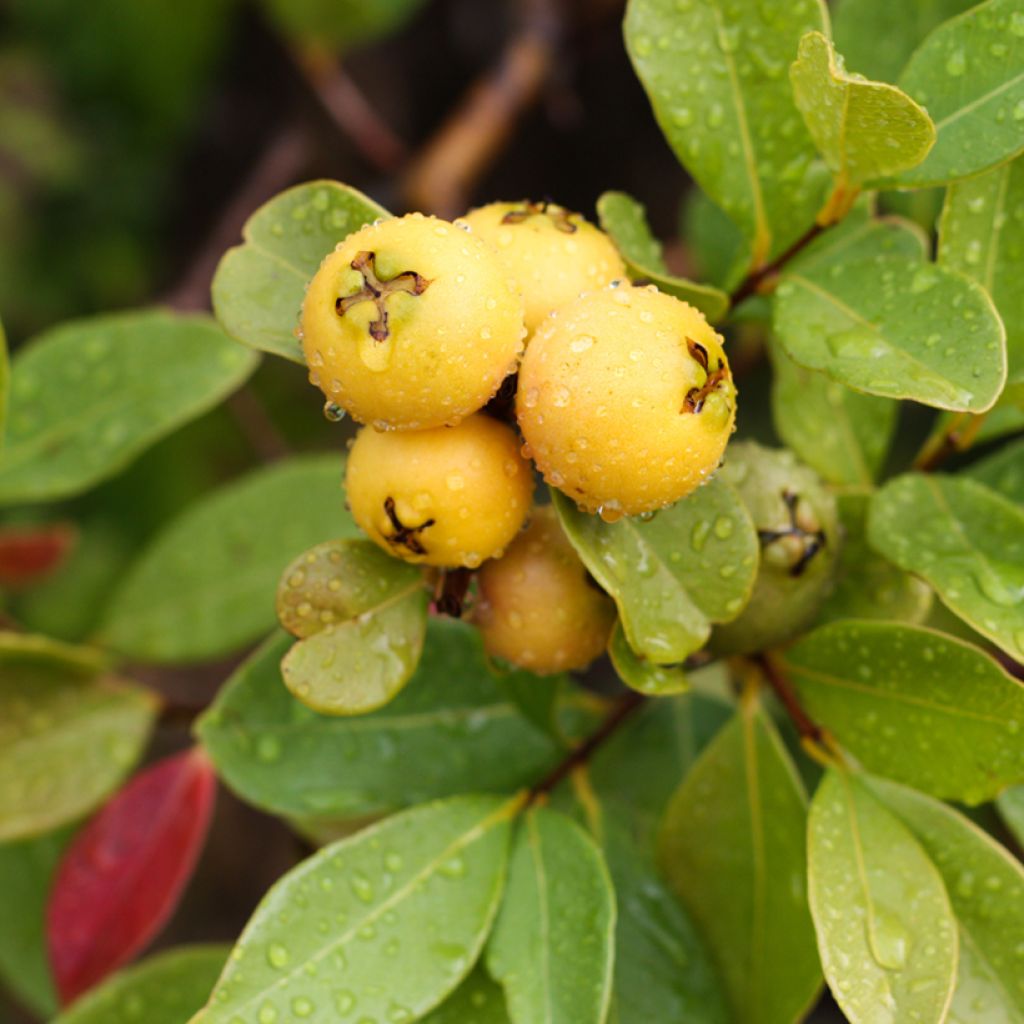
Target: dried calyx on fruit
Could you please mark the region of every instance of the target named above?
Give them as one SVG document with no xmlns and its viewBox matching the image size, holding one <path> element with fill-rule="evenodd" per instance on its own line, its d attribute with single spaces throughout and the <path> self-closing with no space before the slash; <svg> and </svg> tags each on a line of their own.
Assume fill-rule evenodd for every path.
<svg viewBox="0 0 1024 1024">
<path fill-rule="evenodd" d="M 549 314 L 576 298 L 583 292 L 602 288 L 614 280 L 625 276 L 626 270 L 617 250 L 609 237 L 579 214 L 552 203 L 522 201 L 493 203 L 471 211 L 465 219 L 474 233 L 492 246 L 522 291 L 525 304 L 525 321 L 528 332 L 533 333 Z"/>
<path fill-rule="evenodd" d="M 525 337 L 522 300 L 508 272 L 491 249 L 465 229 L 437 218 L 415 214 L 378 222 L 352 234 L 327 256 L 308 287 L 302 311 L 301 335 L 311 381 L 323 390 L 331 410 L 344 409 L 359 421 L 383 428 L 421 429 L 454 423 L 481 408 L 516 367 Z"/>
<path fill-rule="evenodd" d="M 599 511 L 605 519 L 653 511 L 679 500 L 703 482 L 718 465 L 735 424 L 736 394 L 720 337 L 697 309 L 655 289 L 622 283 L 582 296 L 550 317 L 531 340 L 520 369 L 516 416 L 532 457 L 548 483 L 562 490 L 588 512 Z"/>
<path fill-rule="evenodd" d="M 816 474 L 787 451 L 765 448 L 751 441 L 732 444 L 722 469 L 722 476 L 736 487 L 753 518 L 761 543 L 761 565 L 751 600 L 735 621 L 715 628 L 710 645 L 718 653 L 751 653 L 784 642 L 809 626 L 833 584 L 840 542 L 835 501 Z"/>
<path fill-rule="evenodd" d="M 346 477 L 348 501 L 355 521 L 385 551 L 406 561 L 444 567 L 476 568 L 486 559 L 498 556 L 517 534 L 530 508 L 534 479 L 529 465 L 520 454 L 518 438 L 511 428 L 480 413 L 467 418 L 456 427 L 404 432 L 380 432 L 368 427 L 360 430 L 349 454 Z"/>
<path fill-rule="evenodd" d="M 517 537 L 502 558 L 486 563 L 479 573 L 480 602 L 473 617 L 481 631 L 488 653 L 541 675 L 585 668 L 604 651 L 616 614 L 612 601 L 589 577 L 584 566 L 562 530 L 552 506 L 537 507 L 526 530 Z"/>
</svg>

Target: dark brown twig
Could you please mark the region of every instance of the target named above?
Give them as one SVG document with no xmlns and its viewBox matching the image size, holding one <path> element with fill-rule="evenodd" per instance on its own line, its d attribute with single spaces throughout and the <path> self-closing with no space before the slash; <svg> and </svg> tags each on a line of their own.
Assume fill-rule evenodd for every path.
<svg viewBox="0 0 1024 1024">
<path fill-rule="evenodd" d="M 553 790 L 578 767 L 587 763 L 593 755 L 627 720 L 630 716 L 644 704 L 646 698 L 638 692 L 629 691 L 618 702 L 599 727 L 588 738 L 575 748 L 546 776 L 530 790 L 529 800 L 532 802 Z"/>
<path fill-rule="evenodd" d="M 562 13 L 559 0 L 521 0 L 519 27 L 507 44 L 497 65 L 474 84 L 436 135 L 413 161 L 406 174 L 403 189 L 407 203 L 412 207 L 452 218 L 464 211 L 474 184 L 505 146 L 521 114 L 533 104 L 552 71 L 562 30 Z"/>
<path fill-rule="evenodd" d="M 814 722 L 803 708 L 782 669 L 770 653 L 762 653 L 754 659 L 775 694 L 783 705 L 802 739 L 809 741 L 817 747 L 827 746 L 828 742 L 825 732 L 818 724 Z"/>
<path fill-rule="evenodd" d="M 973 415 L 966 413 L 960 413 L 954 416 L 946 428 L 930 436 L 913 462 L 913 468 L 922 472 L 934 471 L 953 455 L 968 450 L 974 442 L 986 418 L 986 414 Z"/>
<path fill-rule="evenodd" d="M 374 108 L 334 54 L 318 46 L 306 46 L 292 51 L 297 67 L 329 116 L 343 133 L 351 139 L 363 157 L 377 169 L 386 173 L 392 172 L 406 161 L 407 151 L 404 143 Z"/>
<path fill-rule="evenodd" d="M 762 267 L 750 273 L 732 294 L 731 300 L 734 307 L 745 299 L 758 292 L 794 257 L 819 236 L 826 229 L 821 225 L 816 223 L 800 238 L 775 259 Z"/>
</svg>

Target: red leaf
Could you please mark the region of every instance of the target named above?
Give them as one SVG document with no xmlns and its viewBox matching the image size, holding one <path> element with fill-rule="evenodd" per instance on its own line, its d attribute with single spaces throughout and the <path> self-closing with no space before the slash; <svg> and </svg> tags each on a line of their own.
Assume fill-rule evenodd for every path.
<svg viewBox="0 0 1024 1024">
<path fill-rule="evenodd" d="M 38 582 L 57 567 L 69 553 L 77 538 L 77 530 L 69 524 L 51 524 L 38 526 L 7 526 L 0 529 L 0 586 L 9 589 L 20 589 Z"/>
<path fill-rule="evenodd" d="M 50 960 L 60 997 L 65 1005 L 138 954 L 161 929 L 172 914 L 193 871 L 210 824 L 215 792 L 215 776 L 210 762 L 199 751 L 187 751 L 155 763 L 132 779 L 76 837 L 60 863 L 47 910 L 47 931 Z"/>
</svg>

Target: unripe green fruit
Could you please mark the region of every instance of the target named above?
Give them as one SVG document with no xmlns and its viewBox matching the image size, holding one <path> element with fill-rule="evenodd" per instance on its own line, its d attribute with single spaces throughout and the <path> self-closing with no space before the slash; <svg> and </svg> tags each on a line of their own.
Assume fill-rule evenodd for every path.
<svg viewBox="0 0 1024 1024">
<path fill-rule="evenodd" d="M 355 521 L 384 550 L 406 561 L 444 567 L 478 567 L 484 560 L 500 555 L 522 527 L 532 500 L 533 477 L 530 465 L 520 454 L 518 438 L 511 428 L 483 414 L 470 416 L 456 426 L 411 432 L 379 432 L 367 426 L 359 432 L 349 454 L 346 477 L 348 503 Z"/>
<path fill-rule="evenodd" d="M 516 367 L 525 337 L 522 300 L 508 273 L 492 250 L 469 232 L 443 220 L 416 214 L 380 221 L 349 236 L 324 261 L 308 287 L 302 311 L 302 342 L 312 381 L 335 404 L 360 421 L 383 428 L 420 429 L 454 423 L 481 408 Z"/>
<path fill-rule="evenodd" d="M 541 675 L 585 668 L 605 650 L 616 614 L 612 600 L 588 580 L 586 569 L 560 527 L 553 507 L 536 507 L 529 525 L 512 543 L 503 557 L 485 564 L 478 575 L 481 602 L 475 614 L 488 653 Z"/>
<path fill-rule="evenodd" d="M 731 446 L 720 475 L 735 486 L 751 514 L 761 542 L 761 564 L 750 602 L 735 621 L 714 628 L 710 647 L 720 654 L 751 653 L 783 643 L 806 628 L 812 622 L 833 584 L 840 544 L 836 503 L 817 475 L 788 451 L 765 448 L 753 442 L 739 442 Z"/>
<path fill-rule="evenodd" d="M 517 419 L 531 454 L 548 483 L 562 490 L 582 507 L 607 519 L 652 511 L 677 501 L 698 486 L 717 466 L 733 428 L 737 397 L 720 338 L 698 310 L 651 287 L 621 285 L 584 295 L 557 312 L 532 338 L 520 370 L 517 397 Z"/>
<path fill-rule="evenodd" d="M 616 247 L 608 236 L 581 216 L 553 203 L 497 202 L 471 211 L 465 218 L 475 234 L 492 246 L 522 290 L 525 304 L 525 321 L 528 333 L 532 334 L 549 314 L 585 292 L 602 288 L 614 280 L 626 277 L 626 269 Z"/>
</svg>

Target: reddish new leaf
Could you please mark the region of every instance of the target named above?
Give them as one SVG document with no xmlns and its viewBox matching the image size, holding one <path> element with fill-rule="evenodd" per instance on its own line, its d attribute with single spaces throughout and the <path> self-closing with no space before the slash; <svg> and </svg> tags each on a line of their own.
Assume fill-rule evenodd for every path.
<svg viewBox="0 0 1024 1024">
<path fill-rule="evenodd" d="M 11 589 L 20 589 L 38 582 L 56 568 L 70 552 L 77 538 L 77 530 L 67 523 L 29 526 L 6 526 L 0 529 L 0 587 Z"/>
<path fill-rule="evenodd" d="M 47 933 L 51 965 L 62 1002 L 67 1004 L 141 951 L 169 919 L 192 873 L 211 820 L 216 782 L 211 763 L 199 751 L 188 751 L 157 762 L 130 781 L 79 834 L 66 853 L 58 869 L 47 912 Z"/>
</svg>

